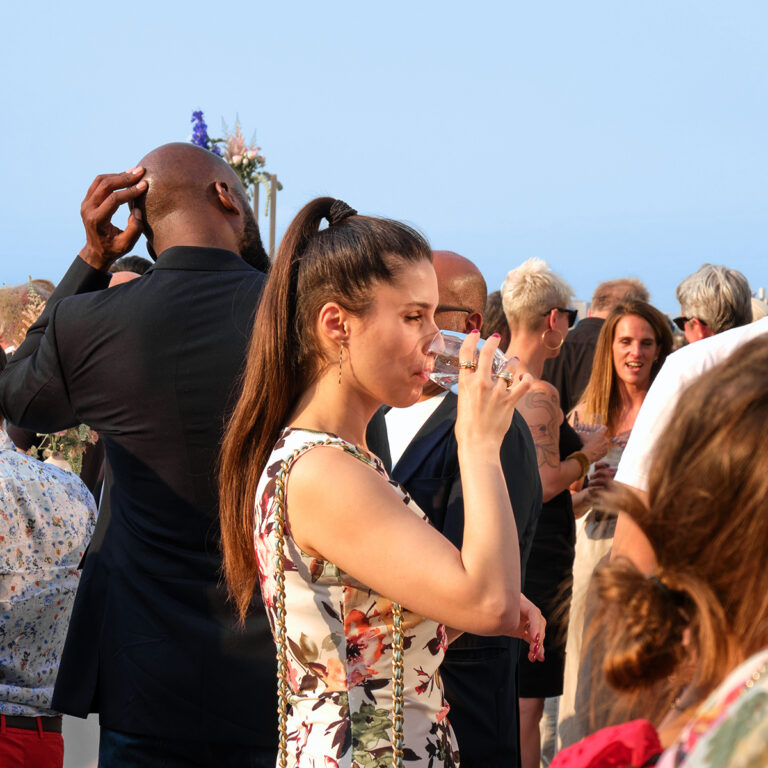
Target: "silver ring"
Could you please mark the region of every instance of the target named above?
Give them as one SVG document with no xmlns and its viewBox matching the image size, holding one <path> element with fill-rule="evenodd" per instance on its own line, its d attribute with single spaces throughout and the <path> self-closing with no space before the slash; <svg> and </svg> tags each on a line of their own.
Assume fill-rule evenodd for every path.
<svg viewBox="0 0 768 768">
<path fill-rule="evenodd" d="M 459 368 L 470 370 L 477 370 L 477 364 L 473 361 L 461 361 L 459 364 Z"/>
</svg>

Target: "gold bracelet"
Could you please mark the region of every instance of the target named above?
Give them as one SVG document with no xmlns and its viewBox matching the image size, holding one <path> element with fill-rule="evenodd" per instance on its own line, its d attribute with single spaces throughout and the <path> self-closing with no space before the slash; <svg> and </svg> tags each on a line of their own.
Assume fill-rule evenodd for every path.
<svg viewBox="0 0 768 768">
<path fill-rule="evenodd" d="M 574 459 L 579 463 L 581 470 L 578 480 L 580 480 L 585 477 L 588 473 L 591 463 L 589 459 L 585 453 L 581 451 L 575 451 L 567 456 L 565 460 Z"/>
</svg>

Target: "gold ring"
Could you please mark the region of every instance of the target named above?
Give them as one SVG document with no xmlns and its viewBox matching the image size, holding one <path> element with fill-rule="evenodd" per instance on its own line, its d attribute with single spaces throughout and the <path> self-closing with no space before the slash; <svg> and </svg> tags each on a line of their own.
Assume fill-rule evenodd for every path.
<svg viewBox="0 0 768 768">
<path fill-rule="evenodd" d="M 507 389 L 514 383 L 514 374 L 508 371 L 501 371 L 496 377 L 506 381 Z"/>
<path fill-rule="evenodd" d="M 462 361 L 459 363 L 459 367 L 464 369 L 473 370 L 473 371 L 477 369 L 477 364 L 473 361 Z"/>
</svg>

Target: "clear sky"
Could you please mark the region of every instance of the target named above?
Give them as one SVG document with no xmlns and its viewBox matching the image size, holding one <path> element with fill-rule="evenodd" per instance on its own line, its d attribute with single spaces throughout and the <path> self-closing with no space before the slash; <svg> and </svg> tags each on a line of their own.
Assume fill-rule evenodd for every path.
<svg viewBox="0 0 768 768">
<path fill-rule="evenodd" d="M 768 7 L 762 0 L 686 0 L 517 2 L 296 2 L 292 1 L 207 3 L 139 0 L 128 4 L 38 2 L 4 4 L 0 48 L 2 117 L 0 227 L 0 283 L 17 284 L 32 276 L 58 280 L 82 244 L 79 204 L 95 174 L 127 169 L 153 146 L 189 137 L 191 110 L 203 109 L 212 135 L 239 116 L 247 139 L 253 133 L 285 187 L 278 200 L 278 236 L 302 204 L 321 193 L 343 198 L 358 210 L 407 220 L 423 230 L 434 247 L 459 251 L 479 264 L 491 289 L 498 288 L 508 270 L 532 255 L 546 259 L 586 299 L 598 281 L 631 274 L 645 280 L 658 307 L 675 313 L 674 286 L 707 260 L 741 269 L 755 288 L 768 285 L 766 230 Z"/>
</svg>

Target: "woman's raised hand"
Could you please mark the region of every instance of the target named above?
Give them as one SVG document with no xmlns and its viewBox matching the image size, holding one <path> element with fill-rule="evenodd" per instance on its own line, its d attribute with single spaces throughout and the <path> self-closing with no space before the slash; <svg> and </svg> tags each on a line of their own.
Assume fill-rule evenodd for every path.
<svg viewBox="0 0 768 768">
<path fill-rule="evenodd" d="M 534 380 L 530 374 L 492 376 L 492 363 L 494 354 L 499 345 L 500 338 L 497 333 L 489 337 L 479 351 L 477 363 L 474 362 L 478 342 L 480 338 L 479 331 L 472 331 L 464 341 L 460 351 L 459 391 L 457 411 L 456 430 L 457 440 L 474 450 L 487 449 L 497 450 L 510 426 L 516 404 L 529 390 Z"/>
<path fill-rule="evenodd" d="M 592 464 L 603 458 L 607 454 L 611 444 L 606 434 L 606 427 L 602 426 L 594 432 L 582 436 L 582 450 L 587 456 Z"/>
</svg>

